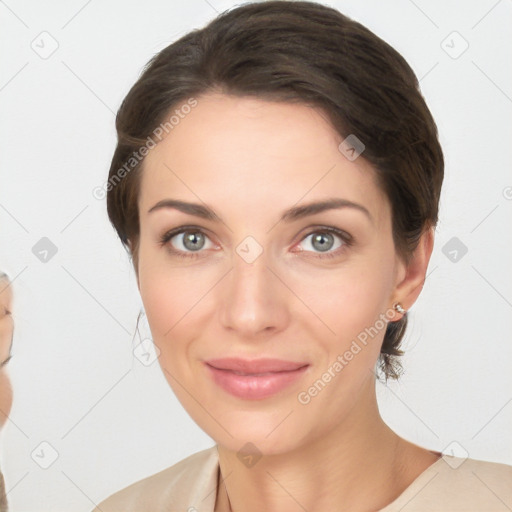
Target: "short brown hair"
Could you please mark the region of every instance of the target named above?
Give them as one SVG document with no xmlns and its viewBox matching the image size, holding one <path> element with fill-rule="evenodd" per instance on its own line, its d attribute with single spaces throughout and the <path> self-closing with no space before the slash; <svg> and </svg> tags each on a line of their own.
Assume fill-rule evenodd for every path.
<svg viewBox="0 0 512 512">
<path fill-rule="evenodd" d="M 393 239 L 398 254 L 407 262 L 423 232 L 437 224 L 439 200 L 444 172 L 444 162 L 436 125 L 419 89 L 418 81 L 412 69 L 398 52 L 368 29 L 332 8 L 313 2 L 280 0 L 248 3 L 224 12 L 200 30 L 193 30 L 165 48 L 152 58 L 123 101 L 116 118 L 118 141 L 110 167 L 107 206 L 109 218 L 123 243 L 130 250 L 136 272 L 138 264 L 139 220 L 137 203 L 143 159 L 119 179 L 119 171 L 139 148 L 146 143 L 153 130 L 165 120 L 172 108 L 192 97 L 214 91 L 240 96 L 252 96 L 273 101 L 295 102 L 312 106 L 325 113 L 336 131 L 343 137 L 353 134 L 365 145 L 363 157 L 374 166 L 378 182 L 390 201 L 392 212 Z M 380 367 L 387 377 L 397 378 L 401 367 L 397 357 L 403 353 L 399 348 L 407 323 L 406 313 L 399 321 L 388 323 L 380 355 Z"/>
</svg>

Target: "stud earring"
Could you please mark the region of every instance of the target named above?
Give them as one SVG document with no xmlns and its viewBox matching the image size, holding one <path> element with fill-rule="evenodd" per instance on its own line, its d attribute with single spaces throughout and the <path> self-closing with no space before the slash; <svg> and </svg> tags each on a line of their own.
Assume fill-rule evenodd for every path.
<svg viewBox="0 0 512 512">
<path fill-rule="evenodd" d="M 398 302 L 393 305 L 393 309 L 394 309 L 398 312 L 402 314 L 406 314 L 407 312 L 399 302 Z"/>
</svg>

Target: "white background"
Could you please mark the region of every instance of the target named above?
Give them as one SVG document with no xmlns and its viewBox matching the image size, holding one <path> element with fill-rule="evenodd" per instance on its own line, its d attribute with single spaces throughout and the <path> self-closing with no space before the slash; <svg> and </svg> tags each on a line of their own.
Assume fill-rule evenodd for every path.
<svg viewBox="0 0 512 512">
<path fill-rule="evenodd" d="M 0 69 L 0 267 L 12 277 L 15 297 L 15 344 L 9 370 L 16 395 L 11 416 L 1 435 L 0 459 L 12 511 L 88 511 L 106 496 L 136 480 L 156 472 L 214 443 L 187 415 L 164 380 L 157 362 L 146 368 L 133 355 L 136 318 L 141 306 L 130 262 L 107 219 L 105 202 L 94 198 L 91 190 L 105 181 L 115 144 L 114 113 L 149 58 L 189 30 L 200 27 L 234 2 L 215 0 L 158 1 L 84 0 L 42 2 L 9 0 L 0 3 L 2 63 Z M 446 160 L 446 172 L 435 246 L 424 291 L 411 311 L 404 363 L 406 372 L 399 383 L 377 384 L 383 417 L 401 435 L 430 449 L 443 450 L 455 440 L 473 458 L 512 464 L 512 342 L 512 273 L 509 266 L 512 241 L 512 123 L 512 1 L 353 0 L 328 2 L 375 32 L 405 56 L 421 81 L 422 91 L 439 127 Z M 469 43 L 469 48 L 455 60 L 441 47 L 444 40 L 455 30 Z M 59 251 L 45 264 L 31 250 L 42 237 L 48 237 Z M 41 44 L 42 31 L 47 31 L 60 47 L 44 60 L 30 46 Z M 456 263 L 450 260 L 441 250 L 455 236 L 469 249 Z M 51 454 L 54 449 L 59 457 L 47 470 L 39 467 Z M 453 35 L 444 43 L 460 50 L 462 41 Z M 142 339 L 150 334 L 146 323 L 141 321 Z"/>
</svg>

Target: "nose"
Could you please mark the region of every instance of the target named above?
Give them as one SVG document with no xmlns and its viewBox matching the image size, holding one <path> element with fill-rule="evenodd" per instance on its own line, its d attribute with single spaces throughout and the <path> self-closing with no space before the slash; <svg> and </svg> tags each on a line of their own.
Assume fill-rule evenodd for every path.
<svg viewBox="0 0 512 512">
<path fill-rule="evenodd" d="M 233 268 L 223 281 L 221 306 L 219 311 L 221 323 L 225 329 L 233 331 L 241 338 L 252 340 L 259 339 L 266 334 L 273 334 L 285 329 L 289 321 L 289 308 L 290 292 L 276 274 L 274 270 L 269 267 L 265 251 L 254 261 L 250 264 L 237 254 L 233 254 Z"/>
</svg>

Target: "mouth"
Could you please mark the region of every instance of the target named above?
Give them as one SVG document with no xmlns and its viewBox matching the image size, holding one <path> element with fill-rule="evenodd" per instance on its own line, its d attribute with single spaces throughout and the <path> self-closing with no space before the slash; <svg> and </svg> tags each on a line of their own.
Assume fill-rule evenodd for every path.
<svg viewBox="0 0 512 512">
<path fill-rule="evenodd" d="M 219 359 L 214 359 L 206 361 L 206 364 L 221 370 L 227 370 L 244 374 L 257 374 L 272 373 L 286 371 L 294 371 L 309 364 L 306 362 L 295 362 L 287 360 L 265 358 L 249 360 L 238 358 L 223 358 Z"/>
<path fill-rule="evenodd" d="M 238 398 L 248 400 L 262 400 L 278 393 L 298 380 L 305 372 L 310 364 L 305 362 L 297 362 L 275 359 L 246 360 L 235 358 L 224 358 L 205 361 L 205 365 L 214 383 L 228 393 Z"/>
</svg>

